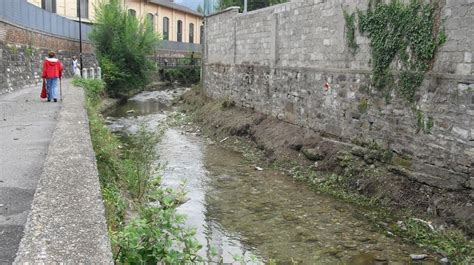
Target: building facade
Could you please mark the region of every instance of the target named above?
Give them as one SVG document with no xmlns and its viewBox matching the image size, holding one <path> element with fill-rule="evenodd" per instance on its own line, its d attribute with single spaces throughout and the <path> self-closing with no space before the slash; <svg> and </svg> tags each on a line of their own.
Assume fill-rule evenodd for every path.
<svg viewBox="0 0 474 265">
<path fill-rule="evenodd" d="M 101 0 L 28 0 L 26 1 L 53 13 L 75 20 L 79 19 L 79 5 L 80 7 L 83 21 L 91 23 L 94 20 L 95 14 L 94 6 L 98 4 Z"/>
<path fill-rule="evenodd" d="M 201 43 L 201 38 L 203 30 L 203 17 L 200 13 L 181 5 L 174 3 L 170 0 L 122 0 L 124 8 L 128 10 L 129 14 L 133 15 L 141 19 L 146 19 L 150 21 L 155 31 L 161 35 L 164 40 L 189 43 Z M 95 12 L 94 8 L 101 0 L 27 0 L 27 1 L 48 11 L 67 17 L 71 19 L 78 20 L 80 14 L 83 21 L 87 23 L 93 23 L 95 18 Z M 79 13 L 79 5 L 81 10 Z"/>
<path fill-rule="evenodd" d="M 203 28 L 203 16 L 199 13 L 186 7 L 174 3 L 168 0 L 124 0 L 124 5 L 131 15 L 135 15 L 140 18 L 148 19 L 152 24 L 156 32 L 159 32 L 164 40 L 191 43 L 201 43 L 201 35 Z"/>
</svg>

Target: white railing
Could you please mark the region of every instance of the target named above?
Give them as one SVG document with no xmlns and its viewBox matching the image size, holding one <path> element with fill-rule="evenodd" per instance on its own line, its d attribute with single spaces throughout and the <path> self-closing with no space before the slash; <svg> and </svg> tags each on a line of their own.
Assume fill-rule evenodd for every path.
<svg viewBox="0 0 474 265">
<path fill-rule="evenodd" d="M 100 66 L 95 68 L 91 67 L 92 68 L 83 68 L 82 71 L 82 78 L 87 79 L 102 79 L 102 75 Z"/>
</svg>

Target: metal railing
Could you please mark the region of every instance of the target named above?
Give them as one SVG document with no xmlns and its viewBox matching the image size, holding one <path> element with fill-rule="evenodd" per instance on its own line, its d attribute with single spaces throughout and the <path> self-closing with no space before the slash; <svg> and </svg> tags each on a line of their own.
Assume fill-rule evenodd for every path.
<svg viewBox="0 0 474 265">
<path fill-rule="evenodd" d="M 156 63 L 159 68 L 194 68 L 201 67 L 201 58 L 194 58 L 192 59 L 188 57 L 189 58 L 183 58 L 163 57 L 158 57 L 154 59 Z"/>
<path fill-rule="evenodd" d="M 10 22 L 11 23 L 26 28 L 50 34 L 61 37 L 78 40 L 79 38 L 79 23 L 70 19 L 64 17 L 44 10 L 32 4 L 26 2 L 26 0 L 0 0 L 0 21 Z M 82 23 L 82 39 L 85 41 L 89 41 L 88 36 L 92 29 L 90 25 Z"/>
<path fill-rule="evenodd" d="M 158 50 L 182 51 L 187 52 L 192 52 L 192 51 L 201 53 L 203 49 L 201 44 L 191 43 L 177 42 L 173 41 L 163 40 L 164 41 L 160 41 L 159 45 L 157 47 Z"/>
</svg>

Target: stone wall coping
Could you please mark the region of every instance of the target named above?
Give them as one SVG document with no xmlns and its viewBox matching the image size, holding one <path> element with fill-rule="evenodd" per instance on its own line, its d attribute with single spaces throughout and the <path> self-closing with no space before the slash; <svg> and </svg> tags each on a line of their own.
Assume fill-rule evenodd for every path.
<svg viewBox="0 0 474 265">
<path fill-rule="evenodd" d="M 239 11 L 240 7 L 236 6 L 233 6 L 229 7 L 221 11 L 211 14 L 207 15 L 205 18 L 213 17 L 219 15 L 229 12 L 235 13 L 239 13 Z"/>
<path fill-rule="evenodd" d="M 33 200 L 32 206 L 14 264 L 114 264 L 108 234 L 95 155 L 92 145 L 89 131 L 88 118 L 85 108 L 85 98 L 83 89 L 72 87 L 70 80 L 63 80 L 63 87 L 64 101 L 60 103 L 44 103 L 48 104 L 62 104 L 58 117 L 58 122 L 53 134 L 46 159 Z"/>
</svg>

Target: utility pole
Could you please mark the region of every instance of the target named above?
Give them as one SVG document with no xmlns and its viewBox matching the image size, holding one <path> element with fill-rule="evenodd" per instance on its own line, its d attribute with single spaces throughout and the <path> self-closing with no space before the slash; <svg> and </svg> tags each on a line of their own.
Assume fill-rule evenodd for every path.
<svg viewBox="0 0 474 265">
<path fill-rule="evenodd" d="M 78 0 L 78 4 L 79 24 L 79 37 L 80 51 L 79 55 L 80 63 L 80 74 L 82 78 L 83 72 L 82 74 L 83 66 L 82 49 L 82 23 L 81 16 L 82 18 L 81 5 L 81 0 Z"/>
<path fill-rule="evenodd" d="M 247 13 L 247 0 L 244 0 L 244 13 Z"/>
</svg>

